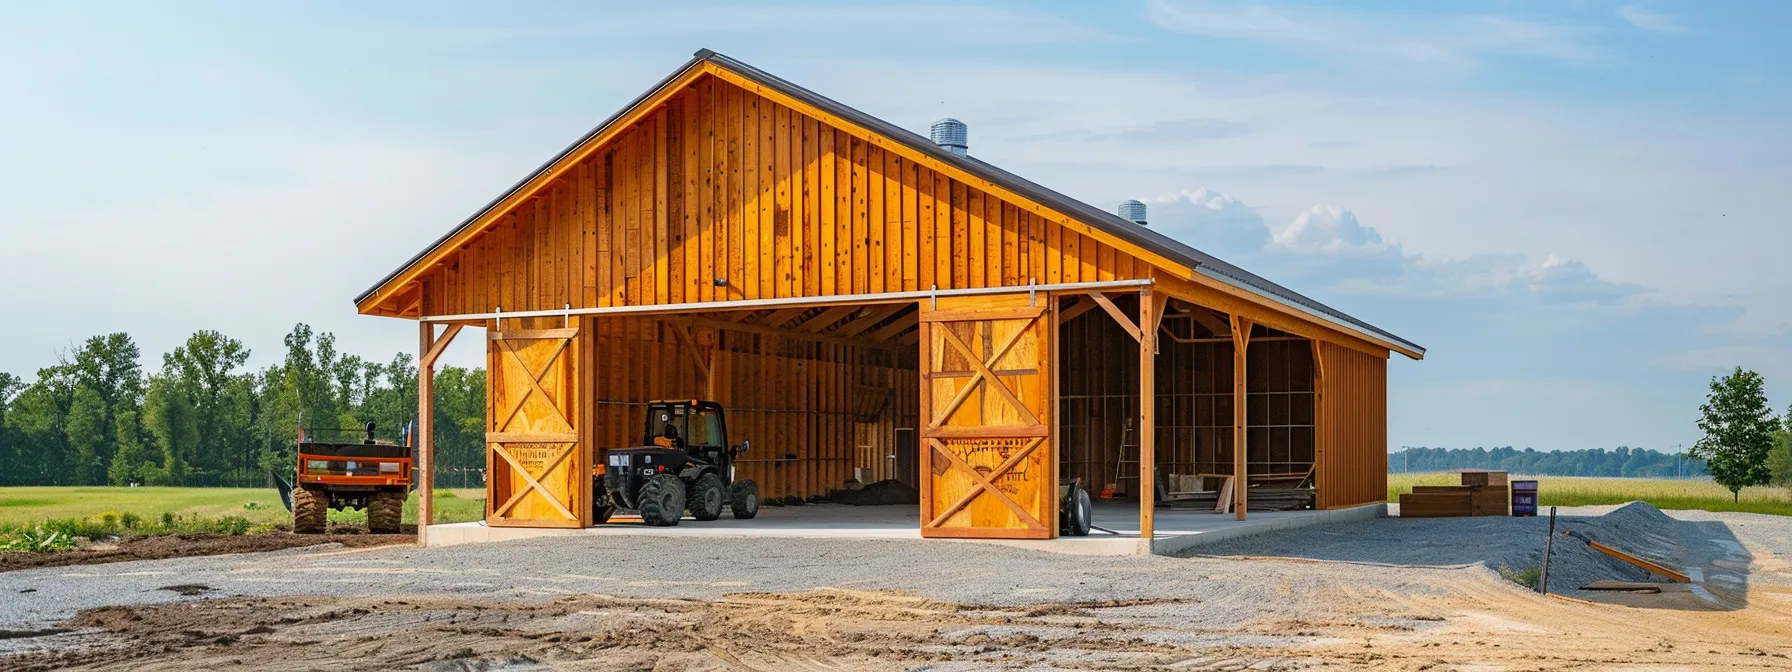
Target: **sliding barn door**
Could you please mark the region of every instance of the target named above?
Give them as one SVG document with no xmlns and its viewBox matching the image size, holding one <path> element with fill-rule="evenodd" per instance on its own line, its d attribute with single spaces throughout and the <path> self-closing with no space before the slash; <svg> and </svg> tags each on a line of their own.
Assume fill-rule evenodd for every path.
<svg viewBox="0 0 1792 672">
<path fill-rule="evenodd" d="M 921 302 L 921 532 L 924 537 L 1041 538 L 1056 536 L 1056 447 L 1051 435 L 1052 415 L 1056 408 L 1051 369 L 1056 320 L 1052 299 L 1040 296 L 956 297 Z"/>
<path fill-rule="evenodd" d="M 579 440 L 580 409 L 578 328 L 488 332 L 487 524 L 495 526 L 534 527 L 583 527 L 589 518 L 591 466 L 588 447 Z"/>
</svg>

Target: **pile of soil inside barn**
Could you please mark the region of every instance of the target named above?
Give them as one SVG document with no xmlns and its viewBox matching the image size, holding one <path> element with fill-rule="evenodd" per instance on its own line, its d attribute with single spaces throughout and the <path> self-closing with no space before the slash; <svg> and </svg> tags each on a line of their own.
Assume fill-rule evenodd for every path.
<svg viewBox="0 0 1792 672">
<path fill-rule="evenodd" d="M 332 529 L 332 533 L 323 535 L 300 535 L 283 532 L 242 535 L 198 534 L 129 536 L 98 540 L 77 549 L 54 552 L 0 552 L 0 572 L 37 568 L 100 564 L 106 563 L 272 551 L 326 545 L 353 548 L 413 543 L 417 540 L 414 534 L 367 534 L 363 528 L 357 533 L 352 528 Z"/>
<path fill-rule="evenodd" d="M 830 499 L 833 503 L 857 506 L 886 505 L 910 505 L 919 503 L 919 493 L 915 488 L 894 479 L 889 479 L 868 484 L 857 490 L 842 490 L 831 492 Z"/>
</svg>

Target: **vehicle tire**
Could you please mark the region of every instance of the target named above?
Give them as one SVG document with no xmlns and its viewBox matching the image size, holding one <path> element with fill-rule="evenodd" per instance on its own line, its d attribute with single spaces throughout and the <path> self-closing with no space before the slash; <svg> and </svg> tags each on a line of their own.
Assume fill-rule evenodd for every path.
<svg viewBox="0 0 1792 672">
<path fill-rule="evenodd" d="M 293 532 L 300 534 L 319 534 L 325 532 L 329 505 L 329 495 L 327 491 L 317 490 L 302 486 L 292 490 L 293 504 Z"/>
<path fill-rule="evenodd" d="M 1092 501 L 1087 491 L 1079 487 L 1073 490 L 1070 505 L 1069 528 L 1068 533 L 1072 536 L 1086 536 L 1090 533 L 1092 522 Z"/>
<path fill-rule="evenodd" d="M 751 480 L 742 480 L 731 484 L 729 491 L 729 505 L 734 518 L 743 520 L 755 518 L 759 509 L 759 493 L 756 483 Z"/>
<path fill-rule="evenodd" d="M 673 474 L 658 474 L 649 479 L 642 487 L 638 495 L 639 511 L 644 522 L 651 526 L 674 526 L 678 524 L 685 510 L 686 495 L 683 481 Z"/>
<path fill-rule="evenodd" d="M 367 507 L 367 527 L 370 534 L 395 534 L 400 532 L 406 493 L 402 491 L 377 491 L 370 496 Z"/>
<path fill-rule="evenodd" d="M 688 506 L 693 518 L 698 521 L 713 521 L 721 517 L 724 508 L 725 492 L 721 478 L 716 473 L 706 473 L 699 477 L 695 482 Z"/>
</svg>

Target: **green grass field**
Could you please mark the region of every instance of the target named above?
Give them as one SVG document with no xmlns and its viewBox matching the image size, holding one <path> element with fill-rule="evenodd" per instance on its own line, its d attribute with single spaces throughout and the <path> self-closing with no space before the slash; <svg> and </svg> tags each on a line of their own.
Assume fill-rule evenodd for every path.
<svg viewBox="0 0 1792 672">
<path fill-rule="evenodd" d="M 283 507 L 275 489 L 125 487 L 0 487 L 0 528 L 25 528 L 50 519 L 97 519 L 106 513 L 120 514 L 132 513 L 146 520 L 159 519 L 163 513 L 207 519 L 239 516 L 261 526 L 290 521 L 290 515 Z M 483 517 L 484 489 L 437 489 L 437 522 L 459 522 L 479 520 Z M 340 522 L 365 522 L 365 514 L 359 511 L 331 511 L 330 520 Z M 406 506 L 405 523 L 415 523 L 417 499 L 414 494 Z"/>
<path fill-rule="evenodd" d="M 1575 506 L 1620 504 L 1640 500 L 1662 509 L 1700 509 L 1710 511 L 1731 511 L 1786 515 L 1792 515 L 1792 488 L 1769 486 L 1744 488 L 1740 493 L 1740 500 L 1735 502 L 1727 489 L 1709 480 L 1555 477 L 1531 477 L 1514 475 L 1513 480 L 1539 480 L 1539 506 Z M 1390 474 L 1388 478 L 1388 502 L 1397 502 L 1399 494 L 1408 493 L 1415 485 L 1454 485 L 1459 483 L 1460 475 L 1452 473 L 1423 473 L 1419 474 Z"/>
</svg>

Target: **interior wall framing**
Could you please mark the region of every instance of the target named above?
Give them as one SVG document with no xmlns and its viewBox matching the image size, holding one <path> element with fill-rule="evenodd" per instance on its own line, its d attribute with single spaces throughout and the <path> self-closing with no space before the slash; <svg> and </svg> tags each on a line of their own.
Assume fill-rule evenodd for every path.
<svg viewBox="0 0 1792 672">
<path fill-rule="evenodd" d="M 1061 326 L 1060 469 L 1066 478 L 1077 477 L 1095 493 L 1109 483 L 1117 483 L 1120 491 L 1132 495 L 1138 491 L 1138 350 L 1132 337 L 1106 312 L 1098 309 L 1079 314 Z M 1163 322 L 1156 362 L 1156 472 L 1160 474 L 1233 474 L 1233 346 L 1227 336 L 1201 333 L 1173 310 Z M 1310 341 L 1258 326 L 1247 350 L 1247 472 L 1254 477 L 1307 473 L 1317 461 L 1314 373 Z M 1115 296 L 1114 301 L 1127 315 L 1136 315 L 1136 296 Z"/>
</svg>

